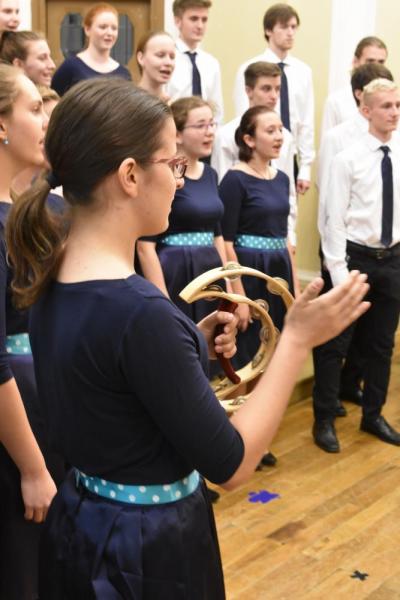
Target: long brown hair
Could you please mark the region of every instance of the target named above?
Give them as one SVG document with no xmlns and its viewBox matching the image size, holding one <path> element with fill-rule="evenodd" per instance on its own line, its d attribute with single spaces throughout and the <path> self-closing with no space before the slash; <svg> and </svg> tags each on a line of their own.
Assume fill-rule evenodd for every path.
<svg viewBox="0 0 400 600">
<path fill-rule="evenodd" d="M 27 59 L 29 52 L 29 43 L 44 40 L 44 36 L 38 33 L 31 31 L 2 31 L 0 34 L 0 59 L 12 64 L 15 58 L 24 61 Z"/>
<path fill-rule="evenodd" d="M 13 205 L 7 222 L 6 235 L 8 250 L 15 274 L 12 286 L 17 305 L 21 307 L 27 307 L 36 301 L 57 270 L 68 230 L 68 224 L 61 225 L 46 208 L 46 200 L 50 189 L 49 178 L 53 185 L 62 185 L 65 199 L 71 205 L 90 205 L 97 187 L 107 176 L 116 171 L 125 158 L 132 157 L 141 165 L 145 166 L 160 144 L 160 134 L 166 120 L 170 115 L 170 110 L 165 103 L 134 86 L 131 82 L 117 79 L 89 79 L 78 84 L 65 94 L 52 113 L 45 141 L 46 156 L 51 166 L 51 177 L 40 177 L 32 188 L 20 196 Z"/>
</svg>

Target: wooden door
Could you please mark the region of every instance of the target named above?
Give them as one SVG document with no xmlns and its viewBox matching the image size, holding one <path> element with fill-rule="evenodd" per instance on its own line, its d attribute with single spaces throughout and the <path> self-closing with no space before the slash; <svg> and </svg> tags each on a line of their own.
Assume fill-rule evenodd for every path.
<svg viewBox="0 0 400 600">
<path fill-rule="evenodd" d="M 95 2 L 86 0 L 32 0 L 32 25 L 34 30 L 43 32 L 47 37 L 52 54 L 57 66 L 62 62 L 64 58 L 60 49 L 60 27 L 65 16 L 69 13 L 78 13 L 84 16 L 87 11 Z M 164 0 L 121 0 L 109 2 L 122 14 L 126 14 L 134 27 L 134 50 L 133 55 L 127 66 L 131 72 L 136 82 L 139 74 L 135 58 L 136 45 L 141 36 L 150 30 L 159 30 L 163 29 L 164 18 L 163 14 L 164 8 Z"/>
</svg>

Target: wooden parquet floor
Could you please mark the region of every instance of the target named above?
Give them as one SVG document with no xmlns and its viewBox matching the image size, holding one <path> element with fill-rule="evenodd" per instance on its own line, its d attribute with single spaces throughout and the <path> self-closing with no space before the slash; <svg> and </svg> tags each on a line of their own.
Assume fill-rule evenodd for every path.
<svg viewBox="0 0 400 600">
<path fill-rule="evenodd" d="M 347 402 L 348 417 L 337 419 L 336 426 L 342 450 L 340 454 L 330 455 L 318 449 L 311 440 L 312 409 L 310 399 L 290 406 L 272 448 L 278 459 L 278 465 L 255 473 L 251 481 L 234 492 L 222 492 L 215 509 L 226 583 L 227 600 L 359 600 L 400 600 L 400 448 L 386 444 L 359 430 L 360 408 Z M 389 398 L 384 413 L 391 424 L 400 430 L 400 360 L 393 364 Z M 261 490 L 276 493 L 281 496 L 266 503 L 249 503 L 249 493 Z M 351 577 L 355 571 L 368 575 L 363 579 Z"/>
</svg>

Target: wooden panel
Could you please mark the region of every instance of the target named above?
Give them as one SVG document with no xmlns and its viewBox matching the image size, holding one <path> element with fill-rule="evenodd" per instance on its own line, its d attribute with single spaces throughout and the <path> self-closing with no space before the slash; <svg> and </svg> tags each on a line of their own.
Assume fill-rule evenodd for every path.
<svg viewBox="0 0 400 600">
<path fill-rule="evenodd" d="M 342 452 L 331 456 L 314 446 L 311 436 L 312 414 L 310 399 L 290 406 L 272 450 L 278 457 L 278 467 L 255 472 L 249 483 L 232 492 L 221 491 L 221 498 L 214 508 L 220 540 L 228 600 L 314 600 L 343 598 L 378 600 L 394 600 L 399 598 L 400 572 L 398 549 L 400 541 L 400 448 L 386 444 L 369 435 L 359 431 L 360 408 L 347 402 L 348 417 L 335 420 Z M 400 429 L 400 362 L 394 359 L 389 397 L 383 412 L 392 425 Z M 248 492 L 263 490 L 280 494 L 280 498 L 265 504 L 248 502 Z M 363 581 L 352 576 L 355 571 L 369 574 Z"/>
</svg>

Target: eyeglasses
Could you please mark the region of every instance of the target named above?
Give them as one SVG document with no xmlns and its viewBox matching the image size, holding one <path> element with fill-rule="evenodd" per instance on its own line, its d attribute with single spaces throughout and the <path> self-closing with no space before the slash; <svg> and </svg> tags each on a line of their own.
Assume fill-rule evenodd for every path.
<svg viewBox="0 0 400 600">
<path fill-rule="evenodd" d="M 188 125 L 182 128 L 185 129 L 192 128 L 201 131 L 205 132 L 209 129 L 216 129 L 217 125 L 218 125 L 216 121 L 212 121 L 212 122 L 189 125 Z"/>
<path fill-rule="evenodd" d="M 176 180 L 178 180 L 184 177 L 187 167 L 187 158 L 182 156 L 178 156 L 171 159 L 149 159 L 148 163 L 149 162 L 155 164 L 167 164 L 170 168 Z"/>
</svg>

